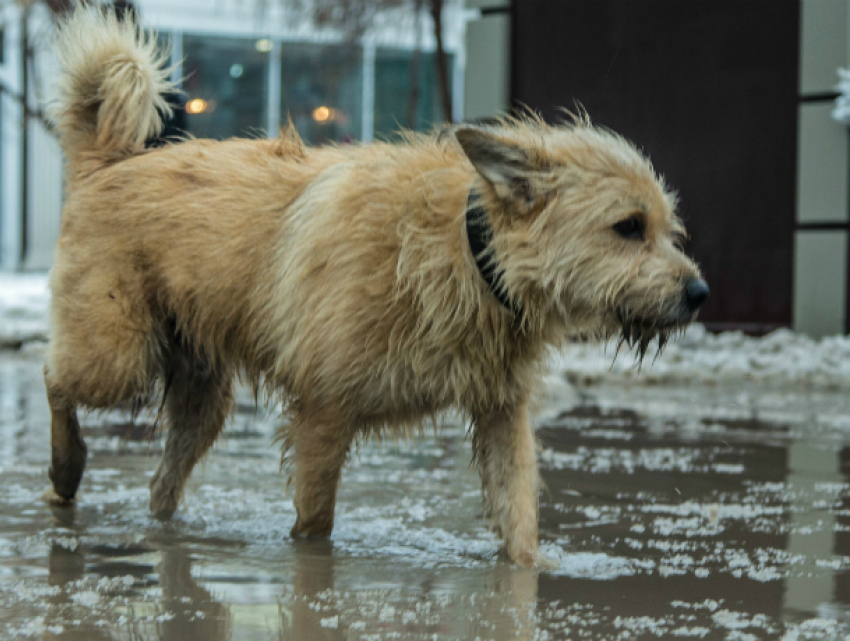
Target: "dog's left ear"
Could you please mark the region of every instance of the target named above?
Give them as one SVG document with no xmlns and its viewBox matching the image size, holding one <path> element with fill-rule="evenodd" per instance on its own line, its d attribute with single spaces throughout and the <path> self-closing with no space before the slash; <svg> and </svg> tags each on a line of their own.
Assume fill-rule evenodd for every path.
<svg viewBox="0 0 850 641">
<path fill-rule="evenodd" d="M 540 170 L 529 156 L 526 150 L 510 139 L 492 132 L 472 127 L 460 127 L 453 132 L 462 149 L 477 171 L 492 187 L 498 197 L 513 204 L 523 213 L 536 208 L 539 202 L 544 199 L 545 193 L 537 178 Z"/>
</svg>

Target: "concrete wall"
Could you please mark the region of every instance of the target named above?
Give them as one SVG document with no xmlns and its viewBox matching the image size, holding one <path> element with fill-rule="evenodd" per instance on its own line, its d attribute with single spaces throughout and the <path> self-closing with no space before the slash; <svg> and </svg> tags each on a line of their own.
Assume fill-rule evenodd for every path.
<svg viewBox="0 0 850 641">
<path fill-rule="evenodd" d="M 799 227 L 795 240 L 794 329 L 816 336 L 844 333 L 846 316 L 848 248 L 847 230 L 838 228 L 848 221 L 848 209 L 850 205 L 848 165 L 848 130 L 829 117 L 834 104 L 831 99 L 818 99 L 818 95 L 833 92 L 838 79 L 836 69 L 849 66 L 850 40 L 848 36 L 850 9 L 849 0 L 801 0 L 801 34 L 799 132 L 797 192 L 797 220 Z"/>
</svg>

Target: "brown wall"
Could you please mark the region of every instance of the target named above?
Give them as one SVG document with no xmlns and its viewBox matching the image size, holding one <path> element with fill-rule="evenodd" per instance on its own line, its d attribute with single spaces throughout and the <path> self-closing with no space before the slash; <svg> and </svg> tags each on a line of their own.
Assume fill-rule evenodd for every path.
<svg viewBox="0 0 850 641">
<path fill-rule="evenodd" d="M 610 127 L 632 139 L 650 155 L 656 167 L 680 193 L 682 215 L 693 237 L 688 249 L 702 265 L 713 294 L 699 318 L 718 328 L 732 325 L 755 331 L 791 325 L 797 136 L 799 0 L 514 0 L 512 8 L 512 100 L 540 111 L 548 119 L 557 119 L 559 106 L 583 105 L 596 123 Z"/>
</svg>

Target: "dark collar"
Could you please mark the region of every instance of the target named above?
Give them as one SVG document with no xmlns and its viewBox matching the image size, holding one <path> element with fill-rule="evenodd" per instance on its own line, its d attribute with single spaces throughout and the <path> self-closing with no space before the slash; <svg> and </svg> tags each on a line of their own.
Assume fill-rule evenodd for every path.
<svg viewBox="0 0 850 641">
<path fill-rule="evenodd" d="M 493 295 L 502 305 L 516 317 L 520 316 L 521 309 L 517 303 L 511 300 L 502 280 L 503 269 L 499 265 L 489 248 L 493 235 L 493 230 L 489 222 L 487 212 L 474 188 L 469 194 L 465 216 L 468 242 L 479 272 Z"/>
</svg>

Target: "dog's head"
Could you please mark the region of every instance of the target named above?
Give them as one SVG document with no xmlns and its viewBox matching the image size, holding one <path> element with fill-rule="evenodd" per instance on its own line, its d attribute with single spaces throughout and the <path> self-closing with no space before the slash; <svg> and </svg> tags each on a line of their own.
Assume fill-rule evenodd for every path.
<svg viewBox="0 0 850 641">
<path fill-rule="evenodd" d="M 484 128 L 462 126 L 454 131 L 457 141 L 481 178 L 475 184 L 494 231 L 492 249 L 509 296 L 546 322 L 560 321 L 570 333 L 600 336 L 621 335 L 628 343 L 637 345 L 641 358 L 653 337 L 663 346 L 669 333 L 689 324 L 710 293 L 695 263 L 682 252 L 685 230 L 675 213 L 676 199 L 647 160 L 634 146 L 617 135 L 580 120 L 568 125 L 552 126 L 535 119 L 506 120 L 496 126 Z"/>
</svg>

